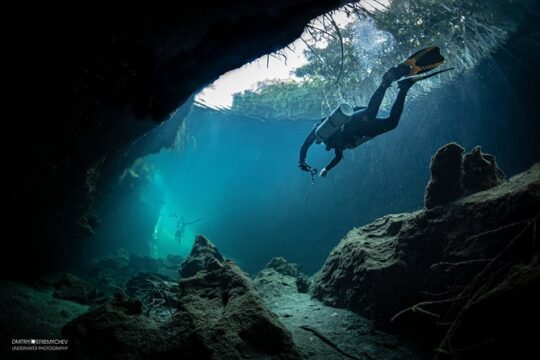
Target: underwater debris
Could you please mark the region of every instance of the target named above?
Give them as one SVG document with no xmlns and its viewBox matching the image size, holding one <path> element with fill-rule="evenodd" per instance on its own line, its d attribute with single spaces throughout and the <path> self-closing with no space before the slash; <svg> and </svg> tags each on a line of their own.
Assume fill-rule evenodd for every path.
<svg viewBox="0 0 540 360">
<path fill-rule="evenodd" d="M 164 321 L 173 316 L 178 303 L 178 284 L 168 277 L 158 273 L 140 272 L 129 279 L 125 286 L 126 288 L 126 293 L 129 297 L 139 299 L 143 305 L 143 313 L 157 321 Z"/>
</svg>

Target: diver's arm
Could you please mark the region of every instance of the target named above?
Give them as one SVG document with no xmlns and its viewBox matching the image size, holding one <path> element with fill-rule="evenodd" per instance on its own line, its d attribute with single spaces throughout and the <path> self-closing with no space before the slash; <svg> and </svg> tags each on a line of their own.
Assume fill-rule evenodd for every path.
<svg viewBox="0 0 540 360">
<path fill-rule="evenodd" d="M 299 163 L 300 165 L 305 164 L 305 162 L 307 154 L 309 148 L 314 142 L 316 138 L 315 134 L 316 128 L 314 128 L 309 134 L 306 138 L 300 150 Z"/>
<path fill-rule="evenodd" d="M 322 170 L 320 174 L 320 176 L 325 176 L 327 173 L 329 171 L 334 167 L 342 160 L 343 156 L 343 150 L 341 149 L 335 149 L 335 155 L 334 157 L 328 165 L 324 168 Z"/>
</svg>

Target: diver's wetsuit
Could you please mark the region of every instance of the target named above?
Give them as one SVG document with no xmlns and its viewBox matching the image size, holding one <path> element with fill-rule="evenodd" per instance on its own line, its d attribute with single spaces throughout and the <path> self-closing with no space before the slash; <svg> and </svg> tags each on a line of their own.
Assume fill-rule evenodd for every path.
<svg viewBox="0 0 540 360">
<path fill-rule="evenodd" d="M 403 110 L 405 98 L 410 86 L 401 87 L 391 110 L 389 117 L 385 118 L 378 118 L 376 117 L 387 89 L 391 84 L 393 79 L 386 75 L 377 89 L 372 96 L 367 107 L 355 108 L 351 120 L 324 142 L 327 150 L 335 149 L 335 156 L 332 160 L 325 168 L 328 171 L 338 164 L 343 158 L 343 150 L 354 148 L 363 142 L 368 139 L 389 131 L 397 127 Z M 305 164 L 308 148 L 315 142 L 316 138 L 315 132 L 319 124 L 317 124 L 307 137 L 302 146 L 300 152 L 300 165 Z"/>
</svg>

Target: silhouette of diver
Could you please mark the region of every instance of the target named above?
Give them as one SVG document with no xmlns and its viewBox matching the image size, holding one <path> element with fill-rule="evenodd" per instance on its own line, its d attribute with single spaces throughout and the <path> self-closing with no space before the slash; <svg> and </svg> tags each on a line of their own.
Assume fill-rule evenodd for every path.
<svg viewBox="0 0 540 360">
<path fill-rule="evenodd" d="M 185 231 L 188 225 L 189 226 L 195 224 L 201 221 L 203 219 L 197 219 L 192 221 L 186 222 L 184 216 L 177 221 L 177 224 L 175 234 L 175 239 L 179 245 L 181 243 L 184 237 Z"/>
<path fill-rule="evenodd" d="M 316 124 L 305 140 L 300 150 L 299 169 L 309 172 L 313 175 L 317 173 L 316 169 L 311 168 L 306 162 L 306 158 L 309 147 L 315 142 L 325 144 L 327 151 L 334 149 L 335 155 L 328 165 L 322 169 L 319 175 L 323 177 L 342 160 L 344 150 L 354 148 L 376 136 L 389 131 L 397 127 L 403 110 L 406 96 L 408 91 L 414 83 L 451 69 L 447 69 L 421 76 L 413 76 L 429 71 L 442 64 L 444 60 L 438 47 L 434 46 L 419 50 L 402 63 L 386 71 L 379 86 L 374 93 L 366 107 L 357 107 L 353 109 L 348 104 L 343 104 L 339 107 L 327 118 Z M 387 88 L 394 82 L 406 76 L 410 76 L 398 82 L 399 91 L 391 109 L 389 117 L 385 118 L 376 118 Z"/>
</svg>

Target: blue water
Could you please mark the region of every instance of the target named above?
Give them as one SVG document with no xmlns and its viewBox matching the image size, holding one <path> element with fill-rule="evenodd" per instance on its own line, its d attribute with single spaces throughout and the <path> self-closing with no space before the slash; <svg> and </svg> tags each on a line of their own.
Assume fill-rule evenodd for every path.
<svg viewBox="0 0 540 360">
<path fill-rule="evenodd" d="M 330 251 L 348 231 L 389 213 L 412 211 L 422 207 L 424 190 L 429 177 L 429 159 L 439 147 L 454 140 L 470 151 L 473 146 L 481 145 L 484 151 L 495 155 L 503 171 L 509 176 L 524 170 L 540 159 L 536 137 L 538 126 L 532 111 L 534 100 L 527 87 L 520 85 L 528 70 L 521 66 L 520 77 L 509 78 L 507 70 L 516 64 L 503 54 L 494 60 L 487 61 L 474 70 L 458 77 L 452 83 L 414 101 L 408 101 L 398 128 L 376 138 L 354 150 L 345 152 L 345 159 L 323 179 L 311 177 L 297 168 L 299 147 L 315 122 L 262 121 L 224 113 L 195 108 L 186 120 L 188 135 L 185 150 L 181 152 L 164 151 L 146 158 L 148 181 L 106 201 L 100 211 L 103 222 L 96 236 L 98 248 L 124 247 L 138 253 L 162 256 L 172 253 L 187 256 L 195 234 L 202 233 L 212 240 L 226 256 L 234 260 L 247 272 L 256 273 L 272 257 L 281 256 L 300 264 L 307 274 L 318 270 Z M 334 156 L 319 146 L 313 146 L 308 156 L 308 163 L 320 169 Z M 180 220 L 187 224 L 181 238 L 174 238 Z"/>
</svg>

